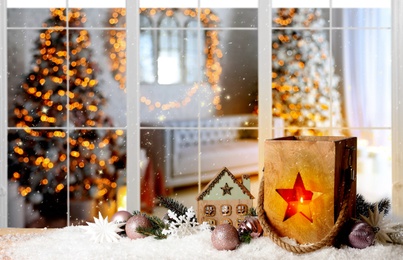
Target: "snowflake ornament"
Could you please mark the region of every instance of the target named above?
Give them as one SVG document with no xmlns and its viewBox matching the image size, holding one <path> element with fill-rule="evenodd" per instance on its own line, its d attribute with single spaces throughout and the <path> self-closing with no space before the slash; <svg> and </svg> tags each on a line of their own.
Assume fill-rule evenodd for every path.
<svg viewBox="0 0 403 260">
<path fill-rule="evenodd" d="M 209 223 L 208 225 L 208 222 L 204 222 L 198 226 L 199 230 L 202 231 L 211 231 L 211 227 Z"/>
<path fill-rule="evenodd" d="M 380 212 L 379 211 L 378 204 L 376 204 L 373 212 L 370 208 L 369 211 L 369 215 L 368 217 L 361 215 L 360 214 L 361 219 L 372 227 L 375 233 L 375 240 L 380 243 L 384 244 L 393 242 L 389 235 L 387 234 L 396 232 L 393 228 L 391 223 L 385 220 L 384 215 L 384 211 Z"/>
<path fill-rule="evenodd" d="M 124 230 L 120 228 L 125 223 L 122 223 L 108 222 L 108 216 L 104 219 L 99 211 L 99 218 L 94 217 L 94 222 L 96 223 L 91 223 L 87 222 L 88 226 L 82 226 L 83 229 L 85 229 L 87 234 L 91 235 L 91 240 L 97 243 L 110 242 L 117 242 L 120 238 L 120 236 L 116 233 Z"/>
<path fill-rule="evenodd" d="M 165 222 L 168 226 L 168 229 L 165 229 L 161 232 L 165 235 L 169 235 L 173 237 L 180 238 L 189 235 L 195 234 L 200 231 L 210 230 L 210 226 L 205 222 L 201 225 L 196 222 L 195 213 L 193 207 L 189 207 L 184 215 L 178 215 L 174 212 L 169 209 L 167 213 L 170 220 L 165 220 Z"/>
</svg>

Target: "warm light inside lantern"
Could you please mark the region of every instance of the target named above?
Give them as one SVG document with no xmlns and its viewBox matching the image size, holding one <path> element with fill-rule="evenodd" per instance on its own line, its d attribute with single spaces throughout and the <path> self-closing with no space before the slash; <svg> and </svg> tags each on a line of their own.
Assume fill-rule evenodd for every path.
<svg viewBox="0 0 403 260">
<path fill-rule="evenodd" d="M 314 197 L 316 198 L 320 193 L 315 192 L 308 190 L 306 190 L 300 173 L 298 173 L 294 185 L 293 189 L 276 189 L 277 193 L 288 203 L 287 209 L 285 213 L 283 222 L 299 213 L 312 223 L 313 221 L 311 209 L 311 205 Z M 313 195 L 316 193 L 316 196 Z"/>
</svg>

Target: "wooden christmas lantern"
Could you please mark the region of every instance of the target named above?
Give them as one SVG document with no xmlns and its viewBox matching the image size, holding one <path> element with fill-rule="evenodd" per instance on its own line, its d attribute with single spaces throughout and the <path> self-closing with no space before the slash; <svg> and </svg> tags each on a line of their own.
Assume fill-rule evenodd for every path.
<svg viewBox="0 0 403 260">
<path fill-rule="evenodd" d="M 265 157 L 264 174 L 261 184 L 258 201 L 259 219 L 262 223 L 266 234 L 272 237 L 276 243 L 296 253 L 310 252 L 324 246 L 333 245 L 343 224 L 355 214 L 356 182 L 355 174 L 356 170 L 356 151 L 357 141 L 355 137 L 350 138 L 340 137 L 288 137 L 266 140 L 265 145 Z M 296 240 L 299 245 L 293 246 L 284 243 L 279 237 L 288 237 Z"/>
</svg>

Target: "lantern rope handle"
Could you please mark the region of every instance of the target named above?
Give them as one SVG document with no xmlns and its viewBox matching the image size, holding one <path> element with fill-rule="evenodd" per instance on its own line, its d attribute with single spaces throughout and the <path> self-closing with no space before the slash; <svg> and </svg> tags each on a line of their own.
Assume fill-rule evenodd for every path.
<svg viewBox="0 0 403 260">
<path fill-rule="evenodd" d="M 259 220 L 262 226 L 264 231 L 271 239 L 274 242 L 279 246 L 291 252 L 300 254 L 305 253 L 312 252 L 327 246 L 332 246 L 334 241 L 336 237 L 339 233 L 344 224 L 348 219 L 348 208 L 350 197 L 350 192 L 349 192 L 351 183 L 348 179 L 344 181 L 344 197 L 341 210 L 337 219 L 337 220 L 329 233 L 321 240 L 315 243 L 311 244 L 301 244 L 293 245 L 288 243 L 281 239 L 272 227 L 268 218 L 264 210 L 263 204 L 264 192 L 264 177 L 263 177 L 260 184 L 258 199 L 258 203 L 257 212 Z M 349 178 L 346 175 L 345 178 Z"/>
</svg>

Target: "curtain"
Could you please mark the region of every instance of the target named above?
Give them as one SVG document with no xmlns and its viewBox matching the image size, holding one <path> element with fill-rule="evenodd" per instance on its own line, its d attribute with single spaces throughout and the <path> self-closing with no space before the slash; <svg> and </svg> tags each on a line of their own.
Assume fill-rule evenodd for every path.
<svg viewBox="0 0 403 260">
<path fill-rule="evenodd" d="M 343 12 L 343 27 L 348 29 L 343 29 L 343 38 L 344 42 L 343 55 L 343 64 L 345 105 L 347 124 L 349 128 L 361 128 L 351 130 L 352 135 L 362 137 L 368 141 L 368 145 L 390 145 L 390 137 L 382 131 L 366 131 L 362 128 L 391 127 L 391 34 L 390 26 L 391 22 L 391 13 L 390 9 L 345 9 Z"/>
<path fill-rule="evenodd" d="M 391 126 L 391 93 L 392 89 L 391 82 L 391 11 L 384 9 L 357 9 L 343 9 L 343 29 L 341 35 L 343 42 L 343 72 L 346 119 L 352 135 L 358 137 L 358 155 L 357 159 L 358 179 L 357 192 L 363 195 L 367 200 L 375 202 L 382 198 L 391 197 Z"/>
</svg>

